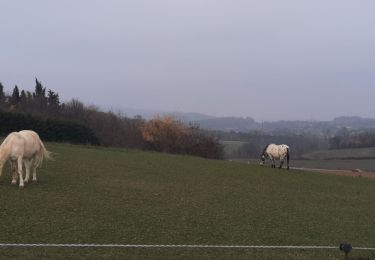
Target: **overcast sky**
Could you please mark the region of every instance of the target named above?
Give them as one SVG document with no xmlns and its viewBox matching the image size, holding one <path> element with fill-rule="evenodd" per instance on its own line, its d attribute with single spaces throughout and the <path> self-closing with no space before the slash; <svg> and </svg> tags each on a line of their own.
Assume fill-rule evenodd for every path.
<svg viewBox="0 0 375 260">
<path fill-rule="evenodd" d="M 64 102 L 76 97 L 87 104 L 93 104 L 108 108 L 126 107 L 186 112 L 197 112 L 220 116 L 249 116 L 259 121 L 264 120 L 300 119 L 327 120 L 344 115 L 355 115 L 375 118 L 375 0 L 256 0 L 130 0 L 65 0 L 61 1 L 39 0 L 0 0 L 0 79 L 6 90 L 11 91 L 16 83 L 21 89 L 34 90 L 36 76 L 46 87 L 58 92 Z"/>
</svg>

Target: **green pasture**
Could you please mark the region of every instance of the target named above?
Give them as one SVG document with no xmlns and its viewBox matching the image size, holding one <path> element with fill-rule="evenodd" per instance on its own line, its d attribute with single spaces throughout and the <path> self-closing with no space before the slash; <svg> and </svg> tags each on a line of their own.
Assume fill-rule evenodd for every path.
<svg viewBox="0 0 375 260">
<path fill-rule="evenodd" d="M 328 160 L 322 159 L 293 159 L 293 157 L 290 161 L 290 167 L 297 168 L 325 169 L 336 170 L 352 170 L 359 169 L 364 171 L 373 172 L 375 173 L 375 159 L 326 159 Z M 259 159 L 236 159 L 233 161 L 255 165 L 259 165 Z M 269 160 L 266 160 L 266 165 L 269 166 L 271 164 Z M 276 165 L 279 165 L 279 161 L 276 159 Z M 285 168 L 286 163 L 284 163 Z"/>
<path fill-rule="evenodd" d="M 222 144 L 224 149 L 224 153 L 225 155 L 229 155 L 233 154 L 238 150 L 240 149 L 242 145 L 246 144 L 246 142 L 238 141 L 221 141 L 221 145 Z"/>
<path fill-rule="evenodd" d="M 134 150 L 94 148 L 73 145 L 47 144 L 47 148 L 53 152 L 54 161 L 49 161 L 38 171 L 39 182 L 27 184 L 23 190 L 11 185 L 9 167 L 0 179 L 0 243 L 84 243 L 117 244 L 199 244 L 222 245 L 310 245 L 337 246 L 342 242 L 347 241 L 358 247 L 375 247 L 375 180 L 370 179 L 334 176 L 293 170 L 289 171 L 225 161 L 209 160 L 187 156 L 180 156 Z M 343 254 L 337 250 L 184 249 L 84 248 L 4 248 L 0 249 L 0 259 L 166 259 L 343 259 Z M 350 255 L 355 259 L 375 257 L 370 251 L 355 251 Z"/>
<path fill-rule="evenodd" d="M 296 167 L 316 168 L 333 169 L 340 169 L 345 170 L 362 169 L 360 170 L 375 172 L 375 147 L 370 147 L 368 148 L 361 148 L 329 150 L 317 151 L 303 155 L 301 160 L 293 160 L 293 166 Z"/>
<path fill-rule="evenodd" d="M 375 158 L 375 147 L 371 147 L 367 148 L 363 148 L 343 149 L 327 150 L 317 151 L 306 154 L 302 156 L 302 159 L 317 160 L 323 160 L 344 159 L 353 159 L 351 160 L 358 159 L 370 159 L 374 160 Z"/>
<path fill-rule="evenodd" d="M 294 160 L 290 163 L 293 167 L 312 168 L 326 169 L 337 170 L 352 170 L 359 169 L 363 171 L 374 172 L 375 172 L 375 159 L 369 160 L 371 159 L 352 160 L 354 159 L 347 160 L 334 159 L 330 160 Z"/>
</svg>

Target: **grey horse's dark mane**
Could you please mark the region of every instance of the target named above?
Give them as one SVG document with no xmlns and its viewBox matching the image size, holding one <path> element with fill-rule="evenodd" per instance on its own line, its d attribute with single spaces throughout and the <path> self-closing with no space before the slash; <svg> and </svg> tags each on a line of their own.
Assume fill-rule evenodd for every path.
<svg viewBox="0 0 375 260">
<path fill-rule="evenodd" d="M 260 155 L 264 155 L 266 152 L 266 151 L 270 144 L 267 144 L 263 150 L 262 154 Z"/>
</svg>

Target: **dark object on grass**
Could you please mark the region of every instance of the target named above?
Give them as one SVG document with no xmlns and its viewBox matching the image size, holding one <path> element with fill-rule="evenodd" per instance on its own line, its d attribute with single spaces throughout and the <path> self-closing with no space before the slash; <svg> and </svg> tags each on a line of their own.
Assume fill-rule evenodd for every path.
<svg viewBox="0 0 375 260">
<path fill-rule="evenodd" d="M 345 259 L 348 259 L 348 255 L 351 251 L 352 249 L 352 245 L 348 243 L 341 243 L 339 247 L 340 251 L 343 251 L 345 254 Z"/>
</svg>

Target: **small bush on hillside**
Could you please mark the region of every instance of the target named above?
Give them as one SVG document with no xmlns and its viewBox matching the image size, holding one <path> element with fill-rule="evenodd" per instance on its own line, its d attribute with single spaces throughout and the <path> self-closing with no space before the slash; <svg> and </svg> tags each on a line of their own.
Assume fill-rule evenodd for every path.
<svg viewBox="0 0 375 260">
<path fill-rule="evenodd" d="M 157 151 L 170 153 L 187 154 L 195 155 L 207 158 L 221 159 L 224 151 L 218 141 L 211 137 L 202 133 L 197 126 L 192 126 L 189 127 L 171 117 L 158 117 L 156 118 L 145 122 L 141 129 L 143 138 L 145 142 L 145 148 Z"/>
</svg>

